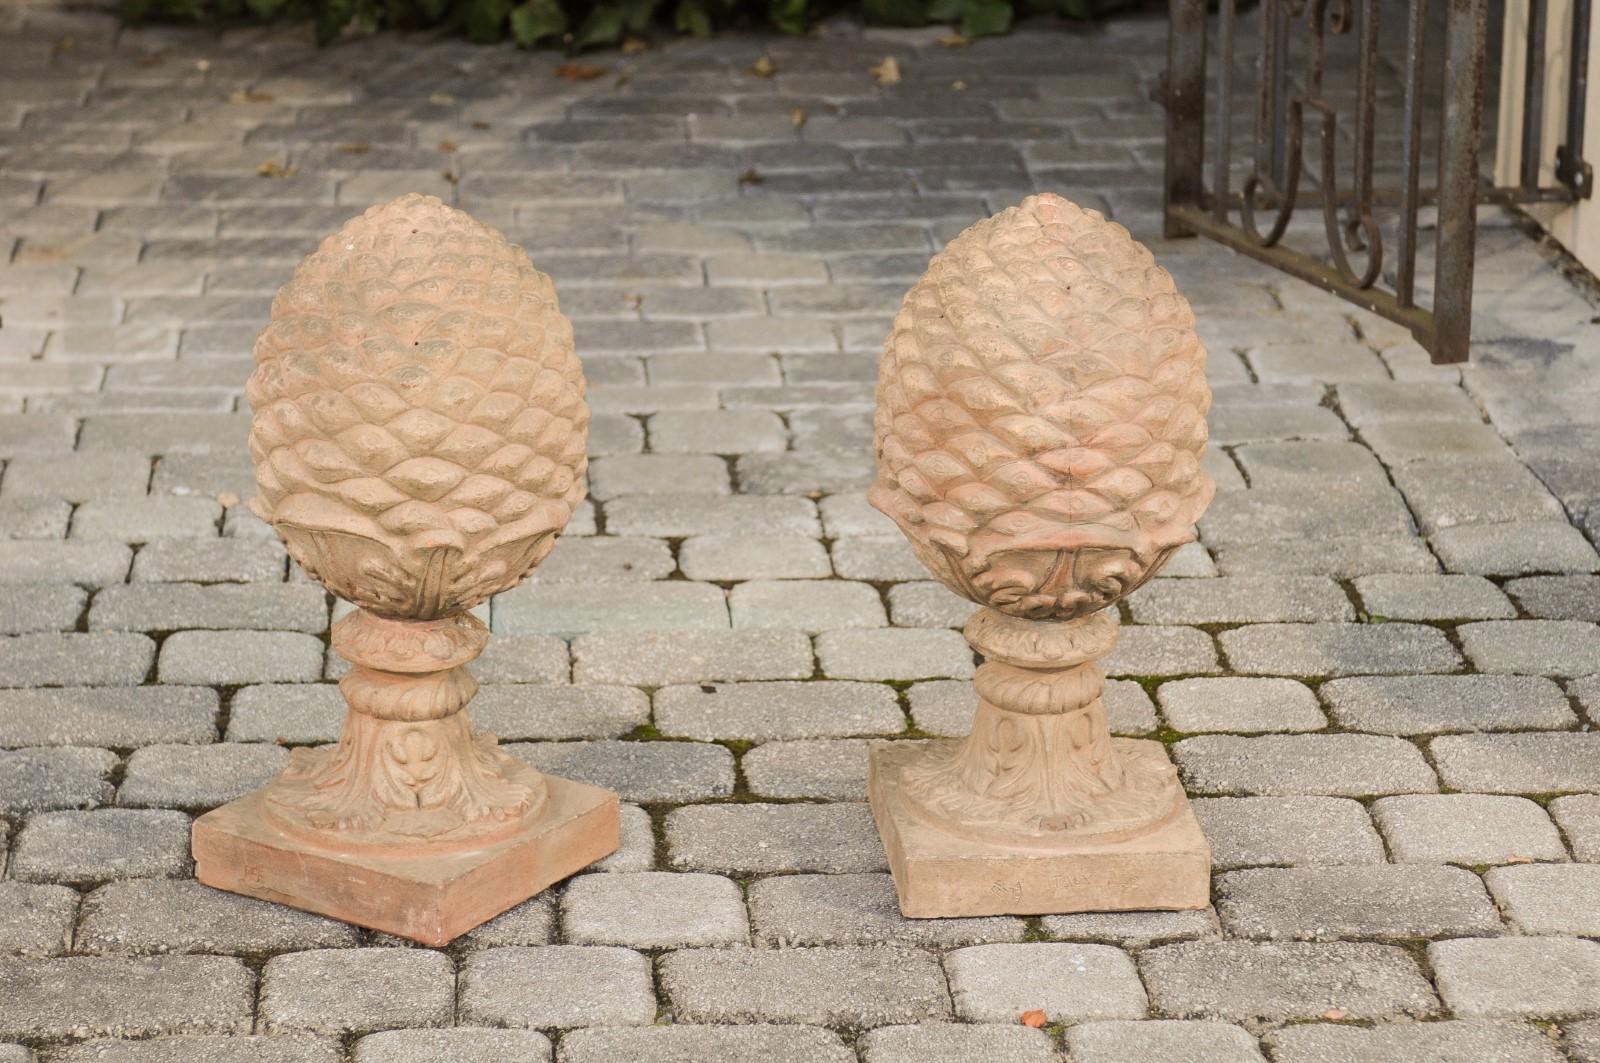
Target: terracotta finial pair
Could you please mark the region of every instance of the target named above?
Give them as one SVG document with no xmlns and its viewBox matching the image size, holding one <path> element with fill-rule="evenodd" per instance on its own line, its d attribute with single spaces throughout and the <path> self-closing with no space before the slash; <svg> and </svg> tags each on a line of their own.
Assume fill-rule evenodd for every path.
<svg viewBox="0 0 1600 1063">
<path fill-rule="evenodd" d="M 273 524 L 307 573 L 360 608 L 334 626 L 333 646 L 355 666 L 340 683 L 350 709 L 337 747 L 297 751 L 279 779 L 195 822 L 194 847 L 199 880 L 438 945 L 617 849 L 617 795 L 543 774 L 499 751 L 492 735 L 474 734 L 463 709 L 477 687 L 465 668 L 489 637 L 469 609 L 524 579 L 546 555 L 583 496 L 588 413 L 571 331 L 549 279 L 499 233 L 431 197 L 410 195 L 368 211 L 322 242 L 277 295 L 249 385 L 258 515 Z M 1191 311 L 1166 274 L 1123 228 L 1054 196 L 1038 196 L 968 229 L 935 258 L 900 310 L 882 360 L 876 426 L 879 472 L 870 500 L 896 520 L 938 579 L 983 607 L 965 631 L 984 656 L 974 732 L 965 742 L 877 746 L 871 753 L 871 800 L 908 916 L 1204 906 L 1210 853 L 1160 747 L 1109 737 L 1096 662 L 1115 642 L 1116 618 L 1103 610 L 1147 580 L 1191 533 L 1212 489 L 1199 467 L 1209 395 Z"/>
</svg>

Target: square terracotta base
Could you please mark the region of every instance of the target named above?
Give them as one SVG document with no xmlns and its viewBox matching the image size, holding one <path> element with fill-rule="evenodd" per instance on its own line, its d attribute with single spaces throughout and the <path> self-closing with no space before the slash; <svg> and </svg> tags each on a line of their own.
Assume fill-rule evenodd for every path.
<svg viewBox="0 0 1600 1063">
<path fill-rule="evenodd" d="M 869 799 L 888 857 L 903 915 L 913 918 L 1051 914 L 1106 911 L 1203 909 L 1209 905 L 1210 849 L 1185 795 L 1177 815 L 1152 833 L 1130 839 L 1049 850 L 974 840 L 943 832 L 906 807 L 895 784 L 898 768 L 890 747 L 876 746 L 869 752 Z"/>
<path fill-rule="evenodd" d="M 550 803 L 544 815 L 518 834 L 484 848 L 400 857 L 327 849 L 283 833 L 261 817 L 259 790 L 206 814 L 193 823 L 192 846 L 199 881 L 208 886 L 306 910 L 435 946 L 448 942 L 590 864 L 616 851 L 620 843 L 619 797 L 614 792 L 546 775 Z"/>
</svg>

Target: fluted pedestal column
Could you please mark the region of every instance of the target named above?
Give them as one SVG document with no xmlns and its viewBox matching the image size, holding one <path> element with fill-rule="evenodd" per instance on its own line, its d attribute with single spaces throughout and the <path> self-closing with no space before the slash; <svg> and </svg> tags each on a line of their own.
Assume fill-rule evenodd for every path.
<svg viewBox="0 0 1600 1063">
<path fill-rule="evenodd" d="M 874 816 L 888 852 L 902 910 L 908 916 L 964 916 L 1118 910 L 1203 908 L 1208 904 L 1210 850 L 1165 751 L 1159 742 L 1112 738 L 1101 698 L 1105 680 L 1097 660 L 1113 649 L 1118 621 L 1106 610 L 1067 622 L 1024 620 L 984 607 L 966 625 L 966 639 L 987 659 L 975 674 L 979 703 L 971 734 L 963 740 L 879 744 L 870 753 L 869 792 Z"/>
</svg>

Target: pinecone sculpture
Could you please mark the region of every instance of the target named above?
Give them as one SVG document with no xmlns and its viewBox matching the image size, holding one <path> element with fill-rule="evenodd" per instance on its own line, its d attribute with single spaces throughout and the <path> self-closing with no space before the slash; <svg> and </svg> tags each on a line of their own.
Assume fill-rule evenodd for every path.
<svg viewBox="0 0 1600 1063">
<path fill-rule="evenodd" d="M 499 232 L 431 197 L 412 194 L 368 210 L 321 243 L 274 298 L 271 324 L 258 336 L 247 394 L 254 412 L 250 441 L 259 489 L 251 510 L 278 528 L 297 562 L 336 593 L 381 615 L 401 619 L 433 619 L 457 614 L 520 581 L 541 561 L 583 497 L 588 413 L 570 322 L 559 310 L 551 280 Z"/>
<path fill-rule="evenodd" d="M 1058 196 L 1044 193 L 971 226 L 937 255 L 902 303 L 880 365 L 875 431 L 879 467 L 870 502 L 898 522 L 921 560 L 947 585 L 976 602 L 1022 618 L 1070 620 L 1104 607 L 1150 578 L 1175 548 L 1193 537 L 1192 525 L 1210 501 L 1214 486 L 1198 465 L 1206 444 L 1205 414 L 1211 401 L 1192 311 L 1167 274 L 1125 228 Z"/>
</svg>

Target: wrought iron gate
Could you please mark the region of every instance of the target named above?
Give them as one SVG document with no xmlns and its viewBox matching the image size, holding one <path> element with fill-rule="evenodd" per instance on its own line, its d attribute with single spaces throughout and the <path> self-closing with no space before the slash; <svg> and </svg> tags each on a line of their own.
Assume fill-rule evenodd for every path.
<svg viewBox="0 0 1600 1063">
<path fill-rule="evenodd" d="M 1481 202 L 1565 202 L 1591 195 L 1594 175 L 1582 152 L 1591 0 L 1573 0 L 1572 48 L 1564 142 L 1554 149 L 1556 184 L 1540 187 L 1547 0 L 1530 0 L 1520 183 L 1495 187 L 1479 177 L 1488 0 L 1443 0 L 1443 46 L 1432 53 L 1443 63 L 1437 120 L 1437 185 L 1423 188 L 1425 105 L 1432 87 L 1424 77 L 1430 52 L 1428 0 L 1405 3 L 1404 47 L 1398 58 L 1398 181 L 1380 189 L 1375 180 L 1379 122 L 1395 116 L 1379 110 L 1380 46 L 1398 38 L 1381 35 L 1383 0 L 1261 0 L 1258 14 L 1260 49 L 1255 64 L 1253 149 L 1243 168 L 1235 158 L 1236 92 L 1243 67 L 1234 61 L 1242 24 L 1237 0 L 1217 0 L 1215 70 L 1208 83 L 1207 0 L 1171 0 L 1166 84 L 1165 229 L 1168 237 L 1204 235 L 1407 327 L 1437 363 L 1466 361 L 1470 329 L 1476 205 Z M 1283 243 L 1301 201 L 1315 197 L 1327 249 L 1319 254 L 1299 251 Z M 1429 204 L 1436 208 L 1431 306 L 1418 304 L 1419 211 Z M 1356 50 L 1354 85 L 1339 84 L 1327 45 L 1353 33 Z M 1348 187 L 1338 165 L 1344 137 L 1337 102 L 1354 88 Z M 1385 261 L 1385 230 L 1393 233 L 1394 265 Z M 1207 110 L 1215 123 L 1208 140 Z M 1300 63 L 1290 70 L 1296 46 Z M 1303 20 L 1300 37 L 1290 33 Z"/>
</svg>

